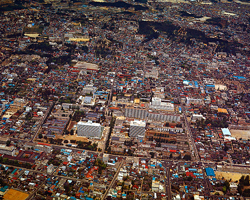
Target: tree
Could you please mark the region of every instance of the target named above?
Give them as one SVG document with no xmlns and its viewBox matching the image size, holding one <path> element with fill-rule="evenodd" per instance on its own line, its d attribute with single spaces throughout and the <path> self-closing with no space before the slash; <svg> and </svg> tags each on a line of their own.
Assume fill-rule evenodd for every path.
<svg viewBox="0 0 250 200">
<path fill-rule="evenodd" d="M 229 149 L 227 145 L 226 146 L 225 144 L 224 150 L 226 153 Z"/>
<path fill-rule="evenodd" d="M 185 159 L 186 161 L 191 160 L 191 156 L 187 154 L 183 157 L 184 161 Z"/>
<path fill-rule="evenodd" d="M 225 195 L 227 191 L 227 190 L 226 186 L 223 186 L 222 190 Z"/>
<path fill-rule="evenodd" d="M 6 142 L 6 146 L 10 146 L 11 142 L 12 141 L 8 140 Z"/>
<path fill-rule="evenodd" d="M 229 191 L 230 189 L 230 184 L 228 180 L 227 179 L 224 183 L 225 188 L 226 186 L 226 191 Z"/>
<path fill-rule="evenodd" d="M 39 139 L 43 138 L 43 135 L 41 133 L 38 135 Z"/>
<path fill-rule="evenodd" d="M 154 152 L 150 152 L 151 158 L 154 158 L 155 153 Z"/>
<path fill-rule="evenodd" d="M 193 179 L 193 177 L 192 176 L 188 176 L 187 179 L 187 181 L 192 181 Z"/>
<path fill-rule="evenodd" d="M 244 180 L 244 184 L 245 186 L 249 186 L 250 184 L 249 179 L 249 175 L 247 175 Z"/>
</svg>

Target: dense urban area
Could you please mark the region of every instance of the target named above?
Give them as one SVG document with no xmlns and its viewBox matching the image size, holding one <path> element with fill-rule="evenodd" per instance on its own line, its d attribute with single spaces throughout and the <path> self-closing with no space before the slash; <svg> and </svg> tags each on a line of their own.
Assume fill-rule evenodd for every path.
<svg viewBox="0 0 250 200">
<path fill-rule="evenodd" d="M 81 200 L 129 199 L 134 200 L 158 199 L 169 200 L 216 200 L 250 200 L 250 24 L 250 0 L 150 0 L 126 0 L 122 1 L 88 0 L 41 0 L 37 1 L 23 0 L 0 0 L 0 198 L 7 200 Z"/>
</svg>

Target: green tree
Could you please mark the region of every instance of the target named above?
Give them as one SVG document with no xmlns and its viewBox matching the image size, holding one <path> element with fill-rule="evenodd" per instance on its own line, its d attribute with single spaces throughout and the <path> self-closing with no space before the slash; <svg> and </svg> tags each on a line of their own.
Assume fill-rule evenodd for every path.
<svg viewBox="0 0 250 200">
<path fill-rule="evenodd" d="M 193 177 L 192 176 L 188 176 L 187 179 L 188 181 L 192 181 L 193 179 Z"/>
<path fill-rule="evenodd" d="M 189 161 L 187 160 L 191 160 L 191 156 L 187 154 L 183 157 L 183 159 Z"/>
<path fill-rule="evenodd" d="M 225 195 L 227 191 L 227 190 L 226 186 L 223 186 L 222 190 Z"/>
<path fill-rule="evenodd" d="M 245 186 L 249 186 L 250 184 L 249 179 L 249 175 L 247 175 L 244 180 L 244 184 Z"/>
<path fill-rule="evenodd" d="M 6 142 L 6 146 L 10 146 L 11 142 L 12 141 L 8 140 Z"/>
</svg>

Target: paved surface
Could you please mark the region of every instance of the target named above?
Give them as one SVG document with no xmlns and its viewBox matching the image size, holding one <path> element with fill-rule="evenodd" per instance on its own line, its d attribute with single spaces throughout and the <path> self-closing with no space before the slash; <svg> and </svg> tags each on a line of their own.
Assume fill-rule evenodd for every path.
<svg viewBox="0 0 250 200">
<path fill-rule="evenodd" d="M 114 184 L 119 173 L 121 168 L 123 165 L 125 161 L 126 160 L 122 160 L 119 165 L 117 169 L 116 173 L 113 179 L 109 185 L 101 199 L 104 200 L 106 197 L 110 189 L 113 185 Z"/>
<path fill-rule="evenodd" d="M 185 122 L 185 126 L 187 133 L 188 138 L 189 140 L 191 151 L 192 152 L 194 152 L 195 161 L 200 161 L 200 158 L 195 144 L 193 139 L 191 129 L 189 123 L 187 119 L 187 117 L 185 113 L 185 108 L 182 104 L 182 109 L 183 115 Z"/>
</svg>

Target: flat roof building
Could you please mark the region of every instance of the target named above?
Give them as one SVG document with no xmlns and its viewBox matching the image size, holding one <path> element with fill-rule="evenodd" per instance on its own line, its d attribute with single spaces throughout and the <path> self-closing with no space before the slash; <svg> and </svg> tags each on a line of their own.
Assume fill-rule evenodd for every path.
<svg viewBox="0 0 250 200">
<path fill-rule="evenodd" d="M 144 137 L 145 133 L 146 122 L 138 120 L 133 120 L 135 121 L 131 121 L 130 125 L 130 129 L 129 136 L 132 137 Z"/>
<path fill-rule="evenodd" d="M 15 147 L 12 146 L 0 145 L 0 153 L 2 154 L 14 156 L 15 154 Z"/>
<path fill-rule="evenodd" d="M 152 98 L 152 102 L 150 106 L 149 107 L 153 109 L 159 110 L 163 110 L 170 111 L 174 112 L 174 104 L 173 104 L 169 102 L 165 102 L 160 99 L 162 98 L 154 97 Z"/>
<path fill-rule="evenodd" d="M 81 121 L 77 123 L 77 135 L 80 136 L 84 136 L 90 138 L 101 138 L 102 133 L 103 129 L 103 127 L 98 123 L 94 123 L 91 121 L 85 122 L 81 122 Z"/>
</svg>

